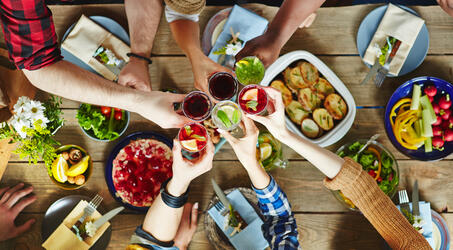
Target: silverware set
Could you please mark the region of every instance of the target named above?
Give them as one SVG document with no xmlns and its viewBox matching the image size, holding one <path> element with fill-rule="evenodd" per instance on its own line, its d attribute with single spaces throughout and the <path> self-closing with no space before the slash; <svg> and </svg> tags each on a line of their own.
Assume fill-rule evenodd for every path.
<svg viewBox="0 0 453 250">
<path fill-rule="evenodd" d="M 399 190 L 398 192 L 399 202 L 401 209 L 405 209 L 406 211 L 410 213 L 417 219 L 420 215 L 419 202 L 419 198 L 418 181 L 416 180 L 414 184 L 414 185 L 412 193 L 412 212 L 410 209 L 409 202 L 409 198 L 406 190 Z"/>
<path fill-rule="evenodd" d="M 97 194 L 88 204 L 84 209 L 84 213 L 82 216 L 78 221 L 78 222 L 83 223 L 87 217 L 91 216 L 97 208 L 101 203 L 103 199 L 100 195 Z"/>
</svg>

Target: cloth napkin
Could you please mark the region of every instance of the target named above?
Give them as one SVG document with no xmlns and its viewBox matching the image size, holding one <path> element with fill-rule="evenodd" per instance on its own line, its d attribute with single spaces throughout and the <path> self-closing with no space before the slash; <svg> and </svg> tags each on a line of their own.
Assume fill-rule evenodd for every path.
<svg viewBox="0 0 453 250">
<path fill-rule="evenodd" d="M 84 212 L 84 208 L 88 205 L 88 201 L 81 200 L 57 228 L 42 245 L 45 249 L 52 250 L 71 249 L 84 250 L 88 250 L 102 235 L 110 225 L 108 221 L 98 229 L 93 237 L 89 237 L 84 241 L 80 241 L 74 233 L 70 229 L 83 214 Z M 96 210 L 93 214 L 86 219 L 89 220 L 95 220 L 99 219 L 102 215 Z"/>
<path fill-rule="evenodd" d="M 433 249 L 435 244 L 434 242 L 433 233 L 433 226 L 431 213 L 430 202 L 421 201 L 419 202 L 420 218 L 421 216 L 425 223 L 422 227 L 423 229 L 423 235 Z M 412 212 L 412 203 L 409 203 L 409 204 L 411 211 L 408 212 Z M 397 208 L 400 209 L 400 205 L 397 205 Z"/>
<path fill-rule="evenodd" d="M 389 66 L 389 73 L 393 75 L 398 75 L 420 31 L 424 24 L 424 20 L 390 3 L 367 49 L 363 59 L 367 64 L 373 65 L 377 59 L 376 48 L 375 44 L 378 44 L 380 48 L 385 45 L 387 37 L 391 36 L 401 41 L 401 44 L 395 56 Z"/>
<path fill-rule="evenodd" d="M 220 55 L 214 55 L 213 52 L 226 45 L 226 42 L 230 40 L 231 38 L 230 28 L 233 28 L 234 33 L 240 32 L 239 39 L 246 42 L 258 36 L 262 35 L 267 28 L 268 20 L 248 10 L 235 4 L 231 11 L 222 31 L 217 39 L 215 44 L 210 52 L 209 56 L 214 62 L 218 62 Z"/>
<path fill-rule="evenodd" d="M 246 199 L 238 189 L 236 189 L 227 195 L 229 201 L 235 209 L 245 221 L 249 225 L 240 232 L 230 237 L 230 235 L 233 230 L 229 226 L 225 231 L 225 217 L 221 216 L 221 215 L 214 206 L 208 210 L 208 213 L 214 220 L 219 227 L 225 234 L 233 246 L 237 249 L 257 250 L 261 250 L 267 248 L 268 244 L 262 233 L 261 228 L 263 223 L 261 219 Z"/>
<path fill-rule="evenodd" d="M 118 77 L 119 72 L 114 72 L 106 66 L 98 61 L 93 56 L 98 48 L 102 45 L 103 47 L 112 51 L 118 59 L 123 60 L 126 62 L 129 60 L 127 55 L 130 51 L 130 47 L 114 35 L 106 30 L 86 16 L 82 15 L 62 44 L 62 48 L 64 49 L 82 61 L 87 64 L 97 72 L 108 80 L 115 81 Z"/>
</svg>

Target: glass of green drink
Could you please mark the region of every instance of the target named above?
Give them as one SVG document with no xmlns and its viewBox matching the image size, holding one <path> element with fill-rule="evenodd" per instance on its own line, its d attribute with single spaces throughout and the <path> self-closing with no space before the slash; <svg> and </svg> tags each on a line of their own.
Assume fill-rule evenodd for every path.
<svg viewBox="0 0 453 250">
<path fill-rule="evenodd" d="M 257 85 L 261 82 L 264 77 L 265 72 L 265 68 L 262 62 L 255 56 L 249 56 L 243 58 L 237 62 L 236 61 L 235 67 L 235 71 L 237 78 L 240 83 L 244 85 L 257 84 Z"/>
</svg>

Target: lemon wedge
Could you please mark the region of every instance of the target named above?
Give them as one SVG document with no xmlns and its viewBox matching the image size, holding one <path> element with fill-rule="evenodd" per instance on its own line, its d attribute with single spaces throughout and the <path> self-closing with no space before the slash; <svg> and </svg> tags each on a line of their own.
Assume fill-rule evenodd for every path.
<svg viewBox="0 0 453 250">
<path fill-rule="evenodd" d="M 86 155 L 88 156 L 83 157 L 78 163 L 74 165 L 66 171 L 66 175 L 69 176 L 74 177 L 82 174 L 87 170 L 89 163 L 90 156 Z"/>
<path fill-rule="evenodd" d="M 192 139 L 190 140 L 186 140 L 180 141 L 182 146 L 187 150 L 190 151 L 198 151 L 197 143 L 196 139 Z"/>
<path fill-rule="evenodd" d="M 67 162 L 61 154 L 56 158 L 52 165 L 52 174 L 55 180 L 61 183 L 62 183 L 66 182 L 68 178 L 67 177 L 65 173 L 68 169 L 68 164 Z"/>
<path fill-rule="evenodd" d="M 272 153 L 272 146 L 268 143 L 262 143 L 259 148 L 260 150 L 260 160 L 264 160 L 270 157 Z"/>
<path fill-rule="evenodd" d="M 251 100 L 256 101 L 258 100 L 258 89 L 256 88 L 252 89 L 250 89 L 246 91 L 242 97 L 242 100 L 249 101 Z"/>
</svg>

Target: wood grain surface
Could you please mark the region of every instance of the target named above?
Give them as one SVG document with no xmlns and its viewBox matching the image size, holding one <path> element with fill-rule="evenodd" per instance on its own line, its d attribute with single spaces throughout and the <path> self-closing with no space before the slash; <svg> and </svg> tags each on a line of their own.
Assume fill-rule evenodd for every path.
<svg viewBox="0 0 453 250">
<path fill-rule="evenodd" d="M 451 82 L 453 78 L 453 19 L 436 7 L 413 7 L 426 21 L 430 36 L 430 47 L 428 56 L 419 68 L 406 76 L 386 79 L 382 88 L 376 89 L 373 84 L 359 85 L 368 71 L 358 56 L 355 40 L 358 27 L 363 18 L 378 5 L 365 5 L 353 7 L 325 8 L 318 10 L 318 16 L 311 28 L 298 30 L 283 49 L 282 53 L 297 50 L 306 50 L 316 55 L 332 69 L 350 90 L 359 108 L 353 126 L 343 139 L 327 148 L 334 151 L 342 145 L 353 140 L 369 137 L 379 132 L 382 136 L 380 142 L 393 153 L 398 160 L 400 175 L 400 189 L 406 189 L 411 193 L 413 182 L 418 179 L 421 199 L 430 201 L 433 208 L 445 218 L 453 233 L 453 184 L 450 179 L 453 174 L 453 155 L 442 161 L 428 163 L 411 160 L 397 151 L 386 137 L 383 123 L 384 107 L 393 92 L 399 85 L 413 77 L 427 75 L 440 77 Z M 289 160 L 289 168 L 275 170 L 271 173 L 287 194 L 297 218 L 300 241 L 303 249 L 382 249 L 383 240 L 362 215 L 348 210 L 322 184 L 323 176 L 319 171 L 289 148 L 285 146 L 284 153 Z M 105 181 L 104 173 L 105 161 L 116 143 L 102 143 L 93 141 L 83 134 L 78 125 L 75 116 L 80 103 L 65 99 L 63 105 L 64 116 L 66 120 L 65 126 L 57 132 L 56 139 L 63 144 L 75 143 L 87 149 L 93 158 L 94 164 L 92 177 L 83 188 L 75 191 L 66 191 L 58 188 L 50 180 L 42 163 L 29 167 L 25 160 L 12 155 L 0 186 L 13 185 L 20 181 L 33 185 L 38 199 L 19 216 L 18 224 L 32 217 L 38 219 L 31 231 L 15 239 L 0 243 L 0 249 L 41 249 L 41 224 L 45 211 L 55 201 L 67 195 L 80 194 L 91 196 L 98 193 L 104 197 L 103 208 L 110 209 L 119 205 L 110 194 Z M 153 63 L 149 68 L 154 90 L 171 87 L 181 92 L 187 92 L 193 89 L 193 78 L 189 62 L 173 40 L 168 24 L 163 17 L 153 48 Z M 214 178 L 223 189 L 250 186 L 250 181 L 230 147 L 227 143 L 215 156 L 213 169 L 193 182 L 191 186 L 190 202 L 198 201 L 203 212 L 213 195 L 209 179 Z M 61 38 L 67 28 L 82 15 L 103 15 L 114 19 L 127 29 L 127 22 L 123 4 L 106 5 L 51 6 L 57 34 Z M 136 227 L 142 223 L 145 215 L 126 210 L 112 220 L 113 235 L 108 249 L 125 249 L 131 235 Z M 172 139 L 178 130 L 164 130 L 136 114 L 132 114 L 131 123 L 126 134 L 136 131 L 157 131 Z M 189 249 L 214 249 L 207 239 L 203 224 L 204 214 L 199 217 L 199 226 Z M 278 9 L 261 5 L 246 5 L 271 21 Z M 202 29 L 211 16 L 224 7 L 207 7 L 199 18 Z M 45 98 L 47 94 L 40 92 L 38 98 Z M 0 35 L 0 45 L 4 35 Z"/>
</svg>

